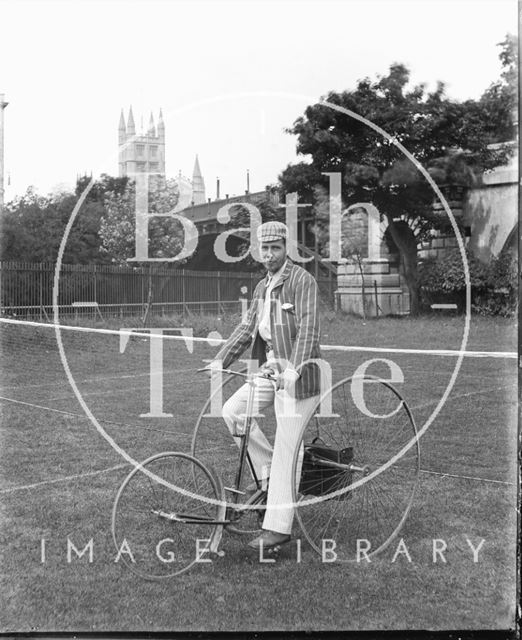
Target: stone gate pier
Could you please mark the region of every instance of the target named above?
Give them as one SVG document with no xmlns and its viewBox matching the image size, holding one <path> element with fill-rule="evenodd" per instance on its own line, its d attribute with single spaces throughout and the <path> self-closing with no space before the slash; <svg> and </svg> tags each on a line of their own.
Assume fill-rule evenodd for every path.
<svg viewBox="0 0 522 640">
<path fill-rule="evenodd" d="M 392 315 L 405 315 L 410 313 L 409 294 L 404 279 L 400 273 L 398 255 L 391 254 L 385 239 L 386 222 L 381 224 L 379 210 L 370 203 L 358 203 L 351 206 L 344 212 L 341 227 L 341 259 L 338 265 L 338 281 L 337 297 L 339 309 L 359 316 L 374 317 Z"/>
</svg>

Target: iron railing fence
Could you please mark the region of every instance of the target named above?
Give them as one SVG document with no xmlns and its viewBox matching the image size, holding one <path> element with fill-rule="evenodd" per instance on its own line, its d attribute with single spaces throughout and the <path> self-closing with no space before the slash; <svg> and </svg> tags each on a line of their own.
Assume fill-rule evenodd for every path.
<svg viewBox="0 0 522 640">
<path fill-rule="evenodd" d="M 55 263 L 36 263 L 0 261 L 0 312 L 5 315 L 47 318 L 52 315 L 54 294 L 61 315 L 84 315 L 97 314 L 113 316 L 142 315 L 147 307 L 152 315 L 168 315 L 174 313 L 225 314 L 243 309 L 241 299 L 250 299 L 255 286 L 261 277 L 259 273 L 232 271 L 192 271 L 162 266 L 72 265 L 66 264 L 62 265 L 55 287 Z M 322 302 L 334 307 L 336 283 L 334 278 L 317 278 Z"/>
</svg>

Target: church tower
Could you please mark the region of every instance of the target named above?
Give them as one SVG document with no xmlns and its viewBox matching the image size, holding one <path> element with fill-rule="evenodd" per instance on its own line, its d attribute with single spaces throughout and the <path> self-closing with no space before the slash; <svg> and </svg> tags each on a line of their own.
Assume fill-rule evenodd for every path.
<svg viewBox="0 0 522 640">
<path fill-rule="evenodd" d="M 198 156 L 196 155 L 193 173 L 192 182 L 192 205 L 204 204 L 206 201 L 205 189 L 205 185 L 204 181 L 199 164 Z"/>
<path fill-rule="evenodd" d="M 146 172 L 158 174 L 165 179 L 165 127 L 161 110 L 160 110 L 157 129 L 151 112 L 148 128 L 146 132 L 141 131 L 137 136 L 131 105 L 126 124 L 124 118 L 123 109 L 121 112 L 118 130 L 119 160 L 119 177 L 141 172 Z"/>
</svg>

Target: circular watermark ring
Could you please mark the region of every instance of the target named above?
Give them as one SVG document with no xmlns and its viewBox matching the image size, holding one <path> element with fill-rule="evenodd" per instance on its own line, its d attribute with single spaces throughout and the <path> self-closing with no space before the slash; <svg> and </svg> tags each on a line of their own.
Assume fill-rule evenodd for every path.
<svg viewBox="0 0 522 640">
<path fill-rule="evenodd" d="M 326 100 L 317 100 L 313 97 L 285 92 L 261 92 L 257 91 L 216 97 L 193 103 L 167 113 L 179 113 L 202 106 L 233 99 L 253 97 L 280 97 L 305 99 L 315 105 L 322 105 L 351 117 L 368 126 L 398 148 L 414 165 L 427 181 L 437 196 L 447 214 L 456 237 L 464 268 L 466 296 L 465 318 L 463 335 L 456 363 L 448 383 L 439 402 L 424 424 L 413 438 L 392 458 L 373 472 L 348 486 L 325 496 L 319 496 L 296 503 L 274 505 L 274 509 L 285 509 L 291 507 L 304 506 L 334 498 L 358 487 L 385 471 L 414 446 L 431 425 L 444 405 L 454 385 L 462 364 L 469 335 L 471 307 L 471 296 L 470 279 L 463 240 L 454 216 L 444 196 L 430 175 L 411 153 L 393 136 L 361 115 Z M 86 403 L 73 377 L 65 352 L 60 329 L 58 299 L 60 274 L 64 252 L 70 232 L 81 207 L 95 182 L 92 177 L 75 206 L 67 223 L 60 245 L 54 273 L 52 303 L 56 337 L 60 358 L 70 385 L 84 412 L 99 433 L 122 458 L 137 469 L 139 469 L 153 480 L 170 489 L 184 495 L 222 507 L 227 504 L 226 501 L 213 499 L 198 495 L 174 485 L 152 473 L 123 449 L 107 432 L 99 422 Z"/>
</svg>

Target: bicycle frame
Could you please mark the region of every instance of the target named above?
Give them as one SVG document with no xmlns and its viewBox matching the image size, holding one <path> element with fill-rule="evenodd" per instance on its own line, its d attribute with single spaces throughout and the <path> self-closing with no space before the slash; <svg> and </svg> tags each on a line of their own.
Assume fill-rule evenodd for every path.
<svg viewBox="0 0 522 640">
<path fill-rule="evenodd" d="M 248 450 L 248 446 L 253 416 L 255 387 L 257 378 L 262 377 L 275 383 L 276 378 L 270 375 L 249 374 L 228 369 L 220 369 L 219 372 L 240 376 L 246 379 L 249 389 L 247 403 L 244 433 L 236 433 L 232 436 L 241 438 L 241 443 L 239 451 L 239 463 L 235 478 L 234 487 L 223 487 L 232 493 L 233 511 L 239 514 L 243 511 L 247 511 L 254 505 L 261 501 L 266 492 L 261 486 L 260 480 L 255 472 Z M 172 514 L 158 511 L 153 513 L 161 517 L 185 524 L 201 524 L 203 520 L 207 524 L 225 525 L 232 524 L 235 520 L 230 519 L 216 520 L 196 518 L 187 514 Z M 246 463 L 248 463 L 257 488 L 253 495 L 244 503 L 237 504 L 238 497 L 245 494 L 239 489 Z M 208 369 L 200 369 L 197 371 L 208 371 Z"/>
<path fill-rule="evenodd" d="M 256 379 L 262 377 L 275 383 L 276 378 L 268 374 L 250 374 L 229 369 L 217 369 L 222 373 L 227 373 L 245 378 L 249 387 L 249 392 L 247 400 L 246 414 L 243 433 L 233 433 L 233 437 L 241 438 L 241 443 L 239 451 L 239 462 L 233 487 L 224 487 L 225 491 L 232 493 L 232 502 L 226 505 L 238 515 L 234 520 L 229 519 L 221 520 L 205 520 L 208 524 L 228 525 L 240 518 L 242 511 L 247 511 L 260 502 L 266 494 L 266 490 L 262 488 L 260 480 L 255 472 L 248 450 L 253 414 Z M 249 466 L 257 489 L 246 502 L 238 504 L 238 497 L 245 494 L 240 488 L 246 462 Z M 324 466 L 344 471 L 348 471 L 367 475 L 369 471 L 367 466 L 360 467 L 352 463 L 346 464 L 321 458 L 314 458 Z M 201 519 L 193 518 L 189 515 L 178 514 L 172 519 L 187 524 L 201 524 Z M 171 515 L 158 513 L 158 515 L 165 517 L 171 517 Z M 197 371 L 208 371 L 208 369 L 200 369 Z"/>
</svg>

